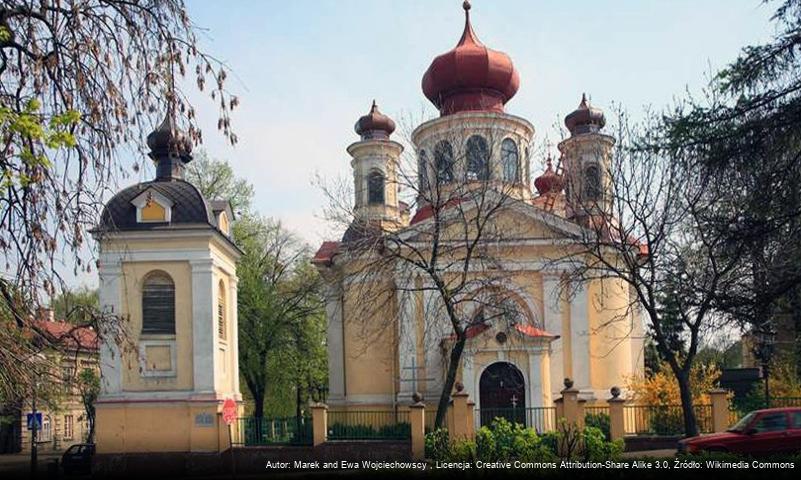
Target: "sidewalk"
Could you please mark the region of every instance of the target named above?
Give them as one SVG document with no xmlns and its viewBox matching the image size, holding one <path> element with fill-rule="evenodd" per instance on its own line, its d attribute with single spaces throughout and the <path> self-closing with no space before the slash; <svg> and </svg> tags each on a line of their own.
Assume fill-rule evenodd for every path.
<svg viewBox="0 0 801 480">
<path fill-rule="evenodd" d="M 659 450 L 649 450 L 626 452 L 622 453 L 621 457 L 626 459 L 635 458 L 674 458 L 677 454 L 677 449 L 661 449 Z"/>
</svg>

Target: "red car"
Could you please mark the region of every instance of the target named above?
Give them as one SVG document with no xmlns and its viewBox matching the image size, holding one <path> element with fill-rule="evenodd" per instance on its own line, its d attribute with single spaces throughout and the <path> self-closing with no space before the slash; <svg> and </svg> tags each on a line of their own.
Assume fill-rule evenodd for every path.
<svg viewBox="0 0 801 480">
<path fill-rule="evenodd" d="M 725 432 L 698 436 L 684 439 L 679 442 L 679 453 L 695 453 L 703 451 L 712 452 L 727 452 L 757 455 L 764 455 L 796 452 L 801 451 L 801 407 L 789 407 L 759 410 L 748 413 L 733 426 Z"/>
</svg>

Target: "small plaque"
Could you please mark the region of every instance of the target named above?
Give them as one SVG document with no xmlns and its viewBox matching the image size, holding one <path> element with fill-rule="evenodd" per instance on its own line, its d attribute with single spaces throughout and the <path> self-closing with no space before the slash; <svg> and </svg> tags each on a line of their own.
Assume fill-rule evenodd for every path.
<svg viewBox="0 0 801 480">
<path fill-rule="evenodd" d="M 214 416 L 209 413 L 200 413 L 195 415 L 195 426 L 202 427 L 214 427 Z"/>
</svg>

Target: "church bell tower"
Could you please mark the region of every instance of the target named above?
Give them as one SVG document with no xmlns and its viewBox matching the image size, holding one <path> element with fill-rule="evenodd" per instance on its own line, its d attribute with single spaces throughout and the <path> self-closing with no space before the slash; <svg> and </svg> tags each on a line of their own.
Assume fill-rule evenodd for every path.
<svg viewBox="0 0 801 480">
<path fill-rule="evenodd" d="M 239 387 L 237 321 L 237 283 L 236 262 L 241 253 L 232 239 L 230 225 L 234 218 L 229 202 L 224 200 L 207 200 L 197 188 L 183 178 L 185 165 L 192 160 L 190 139 L 178 129 L 170 112 L 159 127 L 148 136 L 147 142 L 156 171 L 155 179 L 127 187 L 111 198 L 105 206 L 99 224 L 93 233 L 99 244 L 99 292 L 101 308 L 108 314 L 120 317 L 125 329 L 124 342 L 115 342 L 113 332 L 101 332 L 100 364 L 101 370 L 101 392 L 96 403 L 96 442 L 98 455 L 109 454 L 159 452 L 218 452 L 228 448 L 228 432 L 219 412 L 225 399 L 242 402 Z"/>
</svg>

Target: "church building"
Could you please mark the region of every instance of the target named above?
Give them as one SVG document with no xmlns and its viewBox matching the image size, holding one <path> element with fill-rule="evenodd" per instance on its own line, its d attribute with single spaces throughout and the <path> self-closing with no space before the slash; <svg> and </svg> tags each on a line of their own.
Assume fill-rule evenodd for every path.
<svg viewBox="0 0 801 480">
<path fill-rule="evenodd" d="M 100 347 L 101 390 L 96 405 L 96 441 L 98 454 L 165 452 L 218 452 L 229 448 L 228 429 L 220 415 L 224 400 L 231 399 L 240 404 L 237 322 L 237 285 L 236 262 L 241 253 L 231 237 L 232 208 L 227 200 L 209 200 L 193 185 L 184 179 L 185 164 L 192 160 L 190 139 L 176 127 L 174 115 L 169 112 L 163 122 L 146 140 L 156 167 L 155 179 L 124 188 L 107 202 L 94 234 L 100 246 L 98 265 L 100 306 L 105 313 L 119 317 L 126 330 L 122 336 L 106 331 Z M 124 341 L 115 343 L 114 337 L 122 337 Z"/>
<path fill-rule="evenodd" d="M 493 288 L 505 290 L 516 314 L 514 322 L 471 322 L 457 378 L 478 408 L 550 407 L 569 377 L 587 402 L 607 400 L 611 386 L 625 387 L 627 377 L 643 372 L 643 326 L 627 286 L 614 278 L 600 278 L 577 285 L 569 295 L 560 285 L 569 266 L 554 261 L 563 245 L 586 227 L 594 209 L 609 201 L 611 157 L 615 139 L 604 132 L 605 114 L 582 96 L 577 108 L 564 119 L 569 135 L 558 146 L 560 157 L 555 161 L 548 156 L 545 171 L 536 176 L 530 173 L 530 155 L 535 137 L 533 124 L 505 111 L 521 84 L 510 56 L 481 44 L 470 22 L 470 2 L 464 2 L 465 25 L 455 48 L 434 58 L 422 79 L 422 91 L 438 110 L 440 116 L 416 126 L 407 145 L 418 164 L 415 178 L 417 192 L 429 191 L 434 183 L 443 183 L 445 189 L 461 182 L 482 182 L 514 199 L 514 204 L 497 215 L 507 231 L 498 263 L 508 275 Z M 359 279 L 357 264 L 363 261 L 351 247 L 370 224 L 383 234 L 399 235 L 446 227 L 433 221 L 431 201 L 419 195 L 410 202 L 399 171 L 404 144 L 392 139 L 395 123 L 374 105 L 355 125 L 360 139 L 346 148 L 352 159 L 355 198 L 352 223 L 340 241 L 323 242 L 313 260 L 326 282 L 326 311 L 328 326 L 329 407 L 338 409 L 387 410 L 407 407 L 417 391 L 431 408 L 442 391 L 453 330 L 437 304 L 436 289 L 426 289 L 426 274 L 411 280 L 389 274 L 384 278 Z M 392 284 L 395 293 L 376 311 L 366 315 L 360 295 L 372 285 Z M 366 336 L 370 325 L 390 325 Z M 483 314 L 480 308 L 463 316 Z M 475 275 L 491 275 L 488 269 Z"/>
</svg>

